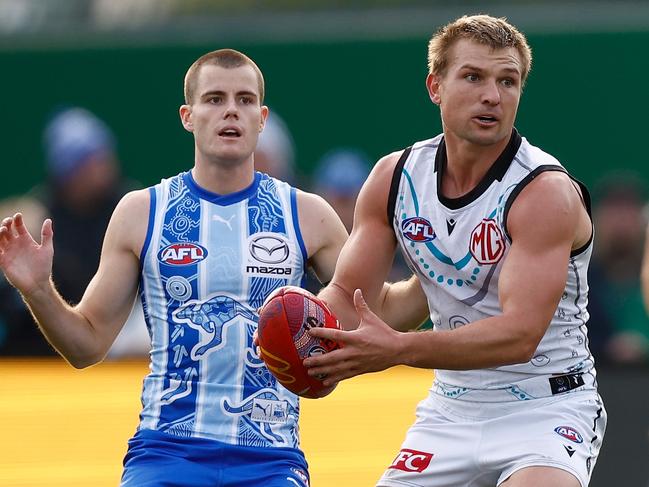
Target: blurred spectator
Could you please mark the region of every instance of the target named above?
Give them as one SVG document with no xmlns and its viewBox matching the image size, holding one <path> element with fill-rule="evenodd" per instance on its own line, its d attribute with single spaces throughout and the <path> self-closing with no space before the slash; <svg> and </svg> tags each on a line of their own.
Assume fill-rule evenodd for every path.
<svg viewBox="0 0 649 487">
<path fill-rule="evenodd" d="M 76 303 L 81 299 L 84 290 L 98 266 L 100 251 L 106 227 L 113 210 L 121 197 L 131 188 L 126 186 L 120 175 L 113 134 L 105 123 L 84 108 L 69 108 L 56 113 L 45 127 L 44 146 L 49 180 L 31 193 L 44 204 L 54 224 L 54 244 L 57 256 L 53 264 L 53 277 L 58 289 L 65 298 Z"/>
<path fill-rule="evenodd" d="M 288 128 L 285 122 L 278 114 L 271 110 L 268 117 L 264 128 L 259 137 L 256 149 L 254 155 L 255 169 L 271 176 L 293 184 L 295 183 L 295 148 L 294 141 Z"/>
<path fill-rule="evenodd" d="M 317 164 L 314 175 L 314 191 L 324 197 L 334 208 L 349 231 L 352 229 L 355 204 L 358 194 L 370 171 L 370 161 L 367 155 L 358 149 L 338 148 L 326 153 Z"/>
<path fill-rule="evenodd" d="M 639 176 L 619 173 L 609 176 L 596 186 L 594 194 L 595 204 L 593 212 L 595 229 L 595 240 L 594 253 L 589 272 L 590 291 L 589 298 L 591 349 L 598 359 L 619 364 L 636 364 L 649 362 L 649 318 L 644 311 L 640 278 L 646 223 L 644 211 L 646 200 L 646 191 Z"/>
<path fill-rule="evenodd" d="M 64 298 L 72 303 L 78 302 L 97 268 L 104 235 L 109 219 L 117 203 L 124 194 L 136 186 L 121 176 L 114 135 L 106 124 L 89 111 L 78 107 L 64 109 L 54 114 L 45 127 L 43 141 L 48 178 L 46 182 L 33 189 L 28 196 L 15 204 L 15 209 L 25 213 L 36 227 L 35 235 L 40 235 L 40 226 L 44 216 L 52 218 L 54 225 L 54 245 L 56 250 L 52 273 L 54 282 Z M 0 311 L 5 319 L 6 337 L 0 348 L 0 355 L 35 355 L 53 352 L 25 310 L 20 317 L 6 308 L 6 304 L 20 299 L 15 291 L 5 283 L 0 294 L 7 300 Z"/>
<path fill-rule="evenodd" d="M 352 148 L 338 148 L 330 151 L 321 158 L 316 167 L 313 181 L 314 191 L 324 197 L 336 211 L 347 228 L 351 232 L 353 221 L 356 200 L 362 186 L 369 174 L 371 166 L 371 162 L 368 156 L 360 150 Z M 397 252 L 388 280 L 392 282 L 408 278 L 412 273 L 405 263 L 400 252 Z"/>
</svg>

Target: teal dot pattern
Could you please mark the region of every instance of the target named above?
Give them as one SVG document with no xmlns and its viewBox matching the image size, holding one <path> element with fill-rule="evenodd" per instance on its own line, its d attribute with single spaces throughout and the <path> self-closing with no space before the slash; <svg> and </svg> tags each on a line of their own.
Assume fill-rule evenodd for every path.
<svg viewBox="0 0 649 487">
<path fill-rule="evenodd" d="M 473 285 L 472 281 L 476 281 L 480 270 L 479 266 L 472 269 L 471 281 L 460 279 L 455 276 L 450 276 L 441 274 L 437 275 L 434 270 L 430 270 L 428 274 L 431 279 L 436 277 L 438 283 L 449 286 L 463 287 L 465 285 Z M 419 257 L 418 261 L 425 271 L 430 269 L 430 264 L 426 262 L 425 258 L 421 256 L 421 249 L 415 249 L 414 254 Z M 407 219 L 408 215 L 403 211 L 405 206 L 403 202 L 404 198 L 402 194 L 399 198 L 401 208 L 400 206 L 401 214 L 401 220 Z M 409 244 L 411 248 L 416 248 L 416 243 L 411 241 Z"/>
<path fill-rule="evenodd" d="M 434 392 L 448 398 L 457 398 L 473 390 L 465 387 L 460 387 L 452 386 L 436 381 L 435 381 L 433 385 Z"/>
<path fill-rule="evenodd" d="M 517 399 L 522 401 L 527 400 L 535 399 L 535 397 L 529 394 L 516 385 L 511 385 L 507 390 L 507 392 L 513 395 Z"/>
</svg>

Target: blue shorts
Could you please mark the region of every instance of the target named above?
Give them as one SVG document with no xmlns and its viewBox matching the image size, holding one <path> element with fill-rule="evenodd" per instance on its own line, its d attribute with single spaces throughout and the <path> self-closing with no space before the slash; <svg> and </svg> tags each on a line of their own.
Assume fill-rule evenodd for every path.
<svg viewBox="0 0 649 487">
<path fill-rule="evenodd" d="M 209 439 L 176 436 L 153 430 L 139 430 L 128 443 L 128 450 L 124 460 L 124 468 L 120 487 L 230 487 L 253 486 L 276 487 L 309 487 L 308 467 L 303 453 L 298 449 L 273 447 L 263 448 L 233 445 Z"/>
</svg>

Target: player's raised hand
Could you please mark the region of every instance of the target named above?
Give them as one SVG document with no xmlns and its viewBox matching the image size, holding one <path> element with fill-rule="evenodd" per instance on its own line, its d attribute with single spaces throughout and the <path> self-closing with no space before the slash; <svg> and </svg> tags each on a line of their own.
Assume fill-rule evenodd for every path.
<svg viewBox="0 0 649 487">
<path fill-rule="evenodd" d="M 325 354 L 305 359 L 304 364 L 308 369 L 309 376 L 327 375 L 324 385 L 330 385 L 361 374 L 381 371 L 401 363 L 399 355 L 401 349 L 399 345 L 401 333 L 392 329 L 369 309 L 359 288 L 355 290 L 354 297 L 354 304 L 360 319 L 359 327 L 355 330 L 350 331 L 322 328 L 313 328 L 308 332 L 315 337 L 330 339 L 343 344 L 343 347 Z"/>
<path fill-rule="evenodd" d="M 50 219 L 46 219 L 42 225 L 40 243 L 36 242 L 25 226 L 22 214 L 18 213 L 11 217 L 5 218 L 0 225 L 0 266 L 9 282 L 26 296 L 38 289 L 48 284 L 51 273 L 53 256 L 53 236 L 52 223 Z"/>
</svg>

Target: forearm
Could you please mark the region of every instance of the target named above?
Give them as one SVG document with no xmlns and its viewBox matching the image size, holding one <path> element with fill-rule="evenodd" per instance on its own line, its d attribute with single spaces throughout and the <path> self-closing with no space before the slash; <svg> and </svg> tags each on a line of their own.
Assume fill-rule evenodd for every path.
<svg viewBox="0 0 649 487">
<path fill-rule="evenodd" d="M 333 282 L 319 292 L 318 297 L 323 300 L 327 304 L 338 320 L 342 328 L 346 330 L 352 330 L 357 328 L 359 323 L 359 318 L 354 307 L 353 300 L 353 290 L 350 292 L 334 282 Z"/>
<path fill-rule="evenodd" d="M 50 280 L 45 286 L 33 291 L 28 295 L 22 296 L 41 331 L 51 345 L 75 368 L 83 368 L 94 364 L 102 360 L 108 348 L 88 319 L 80 312 L 65 302 Z"/>
<path fill-rule="evenodd" d="M 501 316 L 497 316 L 477 321 L 454 330 L 435 330 L 400 334 L 398 347 L 399 363 L 413 367 L 433 369 L 464 370 L 488 368 L 527 362 L 532 357 L 541 338 L 522 333 L 527 328 L 522 318 L 516 326 L 512 320 Z"/>
<path fill-rule="evenodd" d="M 393 283 L 384 283 L 377 304 L 373 310 L 380 318 L 392 328 L 399 331 L 409 331 L 416 328 L 427 319 L 429 313 L 427 300 L 415 276 L 412 276 L 410 279 Z"/>
</svg>

